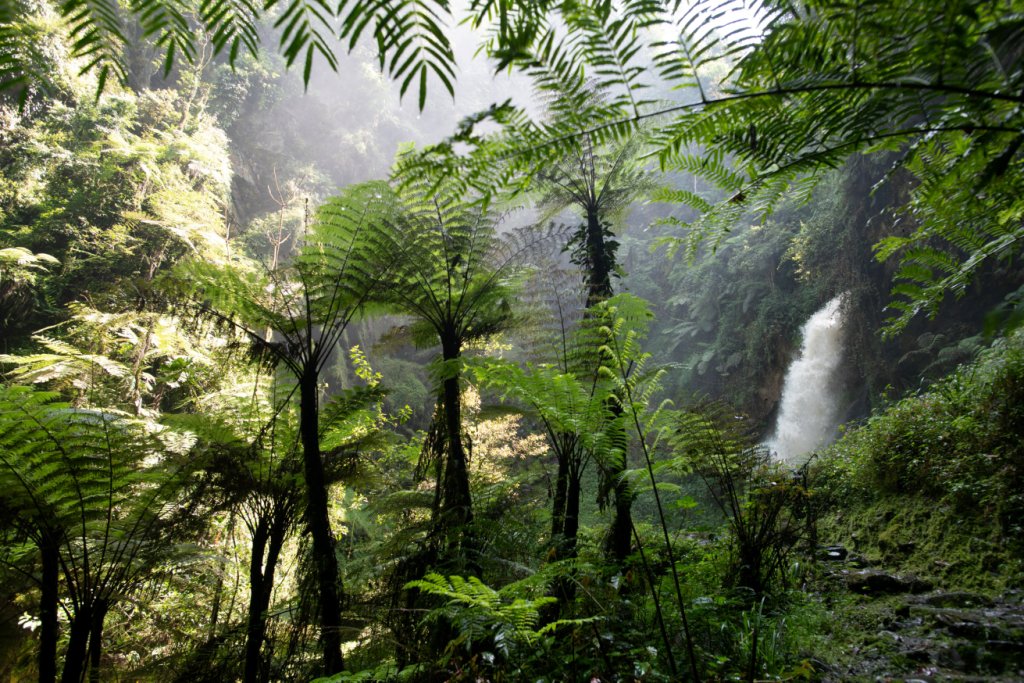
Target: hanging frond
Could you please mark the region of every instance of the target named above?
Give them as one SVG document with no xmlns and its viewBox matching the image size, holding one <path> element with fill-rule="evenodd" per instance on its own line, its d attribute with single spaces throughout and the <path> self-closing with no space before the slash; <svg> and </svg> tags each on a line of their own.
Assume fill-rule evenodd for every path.
<svg viewBox="0 0 1024 683">
<path fill-rule="evenodd" d="M 400 83 L 400 93 L 403 97 L 415 84 L 419 109 L 425 109 L 429 80 L 436 78 L 450 95 L 454 96 L 455 59 L 446 31 L 450 12 L 448 3 L 443 0 L 391 0 L 387 2 L 340 2 L 342 18 L 341 40 L 349 40 L 349 50 L 353 47 L 367 24 L 372 24 L 374 39 L 377 45 L 381 69 Z"/>
<path fill-rule="evenodd" d="M 175 0 L 133 0 L 129 8 L 141 27 L 143 38 L 154 39 L 156 46 L 164 51 L 162 66 L 164 75 L 168 76 L 179 56 L 187 63 L 194 63 L 197 57 L 193 29 L 186 14 L 186 9 Z"/>
<path fill-rule="evenodd" d="M 258 5 L 248 0 L 200 0 L 199 9 L 199 17 L 213 44 L 217 53 L 227 52 L 230 62 L 234 65 L 243 51 L 253 56 L 257 53 L 259 41 L 257 23 L 260 12 Z"/>
<path fill-rule="evenodd" d="M 102 92 L 108 79 L 112 75 L 122 82 L 127 82 L 127 70 L 121 55 L 126 44 L 122 21 L 121 9 L 116 0 L 64 0 L 60 6 L 60 12 L 67 22 L 71 44 L 71 57 L 83 60 L 81 74 L 95 69 L 98 79 L 97 91 Z"/>
<path fill-rule="evenodd" d="M 289 2 L 273 26 L 281 29 L 280 48 L 287 66 L 291 67 L 301 55 L 303 59 L 303 81 L 308 86 L 315 58 L 319 54 L 332 71 L 337 71 L 338 62 L 332 46 L 333 42 L 335 11 L 331 4 L 322 0 Z M 268 7 L 277 3 L 267 3 Z"/>
</svg>

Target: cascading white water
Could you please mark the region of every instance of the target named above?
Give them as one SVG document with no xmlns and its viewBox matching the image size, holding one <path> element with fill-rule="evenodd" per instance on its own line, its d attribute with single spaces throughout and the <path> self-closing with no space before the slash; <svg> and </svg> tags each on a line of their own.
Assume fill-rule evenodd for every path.
<svg viewBox="0 0 1024 683">
<path fill-rule="evenodd" d="M 839 295 L 814 314 L 802 328 L 803 341 L 800 355 L 786 373 L 775 434 L 765 443 L 779 461 L 798 464 L 802 456 L 827 444 L 835 433 L 839 417 L 837 394 L 838 373 L 842 360 L 842 330 L 840 310 L 844 295 Z"/>
</svg>

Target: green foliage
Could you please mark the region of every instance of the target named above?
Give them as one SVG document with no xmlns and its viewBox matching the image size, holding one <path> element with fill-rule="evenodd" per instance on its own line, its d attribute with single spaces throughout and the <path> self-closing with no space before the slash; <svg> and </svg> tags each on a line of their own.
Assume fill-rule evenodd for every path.
<svg viewBox="0 0 1024 683">
<path fill-rule="evenodd" d="M 610 396 L 608 384 L 602 382 L 594 383 L 582 380 L 572 373 L 564 373 L 554 366 L 545 364 L 537 366 L 528 363 L 524 369 L 506 361 L 489 359 L 481 362 L 474 362 L 471 367 L 481 386 L 498 388 L 504 399 L 512 399 L 527 404 L 543 423 L 550 441 L 560 443 L 570 435 L 579 442 L 585 451 L 596 455 L 600 460 L 609 462 L 622 456 L 624 444 L 616 442 L 616 434 L 621 435 L 621 427 L 611 426 L 618 419 L 607 410 L 607 402 Z"/>
<path fill-rule="evenodd" d="M 226 257 L 223 207 L 227 200 L 231 172 L 226 160 L 227 137 L 207 118 L 190 109 L 185 94 L 167 90 L 104 97 L 100 102 L 80 101 L 70 95 L 67 104 L 52 101 L 43 109 L 19 115 L 7 109 L 1 132 L 7 142 L 1 155 L 5 168 L 0 217 L 0 243 L 9 248 L 50 253 L 61 265 L 35 274 L 33 307 L 27 305 L 9 331 L 13 341 L 20 340 L 25 330 L 35 330 L 65 318 L 63 305 L 89 297 L 91 306 L 118 310 L 137 305 L 139 297 L 151 296 L 150 284 L 156 275 L 188 254 L 201 254 L 212 262 Z"/>
<path fill-rule="evenodd" d="M 35 254 L 23 247 L 9 247 L 0 250 L 0 284 L 2 284 L 5 298 L 12 295 L 17 287 L 34 284 L 40 272 L 45 272 L 52 266 L 60 264 L 59 260 L 52 256 L 43 253 Z"/>
<path fill-rule="evenodd" d="M 77 409 L 55 401 L 55 395 L 23 387 L 0 388 L 0 482 L 4 504 L 0 507 L 0 531 L 3 535 L 3 564 L 34 577 L 41 589 L 40 616 L 43 632 L 52 634 L 52 646 L 56 646 L 58 594 L 72 623 L 64 671 L 85 671 L 85 638 L 90 636 L 98 653 L 103 622 L 110 606 L 131 599 L 142 583 L 162 571 L 181 570 L 198 555 L 186 542 L 193 535 L 203 509 L 184 504 L 191 467 L 181 459 L 188 453 L 189 441 L 112 411 Z M 31 570 L 37 561 L 43 567 L 37 580 Z"/>
<path fill-rule="evenodd" d="M 769 452 L 762 446 L 749 446 L 743 435 L 730 433 L 723 425 L 723 415 L 698 410 L 678 414 L 676 430 L 670 437 L 674 457 L 673 466 L 697 473 L 709 491 L 712 501 L 727 521 L 730 533 L 731 557 L 725 584 L 748 591 L 755 599 L 785 590 L 788 566 L 796 545 L 803 540 L 811 522 L 807 512 L 809 492 L 805 484 L 771 460 Z"/>
<path fill-rule="evenodd" d="M 874 562 L 917 572 L 943 586 L 958 589 L 969 587 L 986 590 L 1020 584 L 1022 575 L 1019 550 L 1022 541 L 1020 443 L 1021 418 L 1019 406 L 1023 370 L 1020 332 L 979 353 L 975 360 L 916 395 L 885 406 L 863 424 L 855 427 L 810 465 L 814 506 L 821 520 L 822 536 L 844 543 Z"/>
<path fill-rule="evenodd" d="M 502 593 L 484 584 L 476 577 L 465 578 L 457 576 L 444 577 L 430 572 L 422 580 L 412 581 L 406 587 L 419 590 L 427 594 L 445 599 L 448 605 L 432 618 L 443 616 L 452 620 L 460 636 L 448 646 L 453 649 L 464 647 L 468 650 L 474 643 L 488 639 L 500 654 L 507 658 L 511 649 L 533 647 L 544 633 L 551 631 L 554 627 L 549 626 L 539 631 L 535 630 L 539 621 L 539 610 L 545 605 L 554 602 L 554 598 L 544 597 L 533 600 L 517 597 L 511 598 L 503 597 Z M 514 587 L 503 589 L 506 596 L 514 592 Z"/>
<path fill-rule="evenodd" d="M 36 352 L 0 356 L 0 364 L 11 365 L 8 375 L 15 382 L 41 385 L 73 395 L 80 402 L 121 407 L 154 418 L 163 404 L 192 397 L 214 383 L 214 369 L 218 354 L 207 346 L 211 340 L 204 329 L 191 334 L 177 317 L 148 312 L 104 313 L 82 305 L 69 305 L 70 319 L 62 326 L 59 338 L 36 335 L 32 339 Z"/>
<path fill-rule="evenodd" d="M 453 626 L 455 637 L 446 645 L 442 666 L 472 655 L 471 667 L 482 672 L 493 671 L 502 676 L 515 676 L 517 671 L 525 675 L 537 660 L 542 660 L 544 651 L 554 644 L 553 634 L 560 628 L 588 623 L 593 619 L 556 620 L 540 626 L 541 611 L 557 599 L 550 597 L 527 597 L 534 581 L 509 584 L 500 590 L 495 590 L 475 577 L 443 576 L 429 572 L 422 580 L 410 582 L 407 587 L 444 600 L 444 606 L 435 609 L 425 618 L 432 621 L 442 619 Z"/>
<path fill-rule="evenodd" d="M 386 3 L 360 2 L 334 4 L 296 0 L 283 3 L 273 0 L 261 5 L 242 0 L 214 0 L 196 5 L 180 0 L 129 3 L 125 8 L 110 0 L 71 0 L 58 5 L 59 15 L 66 25 L 71 57 L 79 63 L 82 72 L 96 71 L 98 94 L 103 92 L 109 79 L 128 85 L 129 65 L 125 54 L 131 22 L 137 22 L 138 31 L 162 56 L 160 60 L 166 76 L 180 59 L 192 65 L 206 59 L 207 44 L 212 45 L 214 56 L 224 54 L 233 66 L 245 55 L 256 56 L 261 38 L 261 25 L 271 22 L 280 32 L 279 49 L 288 67 L 301 61 L 304 82 L 308 84 L 314 61 L 322 58 L 333 71 L 338 69 L 337 47 L 350 53 L 367 34 L 378 48 L 380 69 L 398 80 L 403 96 L 416 83 L 420 109 L 424 108 L 429 80 L 436 77 L 449 93 L 454 95 L 455 57 L 444 29 L 449 11 L 448 3 L 435 0 L 401 0 Z M 17 17 L 31 7 L 21 0 L 5 0 L 0 15 L 0 86 L 23 94 L 26 88 L 46 82 L 48 74 L 37 71 Z"/>
<path fill-rule="evenodd" d="M 23 247 L 0 248 L 0 302 L 3 312 L 0 316 L 0 331 L 6 331 L 18 321 L 27 317 L 32 309 L 37 303 L 39 292 L 36 285 L 40 277 L 49 271 L 51 267 L 59 265 L 59 260 L 47 254 L 41 253 L 37 254 Z"/>
<path fill-rule="evenodd" d="M 816 467 L 827 483 L 822 485 L 837 495 L 871 499 L 877 496 L 912 494 L 933 496 L 967 515 L 982 511 L 998 522 L 1003 534 L 1018 535 L 1021 529 L 1019 483 L 1021 475 L 1018 435 L 1021 428 L 1020 394 L 1024 361 L 1019 333 L 982 353 L 978 360 L 932 386 L 926 393 L 899 401 L 854 430 L 835 445 Z"/>
<path fill-rule="evenodd" d="M 133 515 L 158 518 L 162 512 L 152 496 L 168 496 L 173 478 L 161 483 L 169 474 L 170 462 L 162 462 L 161 452 L 166 449 L 158 433 L 147 433 L 147 426 L 116 413 L 76 408 L 55 401 L 56 395 L 23 387 L 5 387 L 2 393 L 5 488 L 10 506 L 26 512 L 25 520 L 33 519 L 46 524 L 53 524 L 72 535 L 79 526 L 82 533 L 91 534 L 90 524 L 97 523 L 102 530 L 111 522 L 109 515 L 116 512 L 126 514 L 125 529 L 140 523 Z M 148 490 L 136 504 L 131 504 L 144 489 Z M 143 464 L 155 458 L 156 464 Z"/>
<path fill-rule="evenodd" d="M 116 677 L 238 678 L 244 646 L 246 679 L 302 679 L 339 671 L 342 639 L 350 668 L 372 667 L 322 680 L 737 680 L 809 678 L 808 643 L 827 629 L 832 601 L 783 590 L 806 576 L 794 566 L 808 511 L 825 509 L 828 533 L 855 532 L 872 558 L 907 559 L 917 569 L 949 555 L 947 578 L 985 585 L 996 572 L 1019 571 L 1021 383 L 1020 339 L 870 422 L 817 464 L 814 489 L 780 471 L 730 429 L 661 400 L 696 390 L 728 395 L 758 419 L 767 417 L 795 328 L 826 294 L 850 290 L 865 330 L 891 270 L 869 261 L 866 244 L 880 239 L 877 256 L 902 260 L 895 326 L 967 290 L 977 273 L 1018 286 L 1009 257 L 1018 253 L 1021 221 L 1020 20 L 1015 3 L 775 3 L 744 13 L 739 2 L 472 2 L 465 14 L 488 34 L 483 52 L 532 79 L 545 103 L 543 119 L 509 101 L 470 117 L 441 145 L 401 157 L 394 180 L 350 187 L 309 215 L 306 206 L 412 128 L 381 108 L 389 86 L 378 78 L 372 97 L 331 111 L 331 124 L 296 115 L 312 144 L 275 119 L 312 107 L 279 84 L 271 62 L 248 59 L 270 34 L 287 65 L 310 70 L 369 40 L 381 68 L 424 105 L 430 80 L 455 90 L 447 1 L 379 2 L 128 2 L 70 0 L 51 10 L 23 0 L 0 2 L 0 239 L 0 337 L 22 354 L 0 356 L 10 379 L 35 386 L 0 389 L 0 554 L 16 608 L 47 623 L 47 643 L 60 628 L 54 584 L 74 630 L 57 650 L 83 662 L 88 641 L 114 644 L 98 661 Z M 883 360 L 916 376 L 975 353 L 982 337 L 944 330 L 905 340 Z M 349 324 L 381 308 L 410 316 L 401 322 L 421 347 L 442 347 L 433 375 L 407 357 L 378 360 L 374 324 Z M 536 257 L 557 242 L 607 296 L 615 265 L 629 266 L 631 292 L 584 311 L 578 278 Z M 503 230 L 500 211 L 508 197 L 537 200 L 544 224 L 569 208 L 586 222 L 577 229 Z M 508 354 L 531 363 L 463 358 L 493 349 L 492 338 L 523 320 L 521 301 L 532 297 L 532 341 Z M 601 560 L 606 524 L 588 491 L 627 508 L 624 549 L 613 564 Z M 644 197 L 673 206 L 648 237 L 625 234 L 616 221 Z M 486 420 L 462 374 L 466 370 L 529 418 Z M 686 263 L 644 262 L 636 255 L 658 239 L 691 255 Z M 407 440 L 387 412 L 405 404 L 430 431 Z M 646 158 L 659 160 L 675 184 L 652 192 Z M 890 154 L 850 164 L 843 178 L 825 172 L 854 152 Z M 900 170 L 869 197 L 868 188 L 893 161 Z M 372 128 L 335 125 L 374 109 Z M 313 542 L 289 534 L 305 511 Z M 167 90 L 145 90 L 162 64 Z M 543 293 L 522 292 L 526 279 L 546 280 Z M 903 203 L 897 222 L 875 214 Z M 877 358 L 860 342 L 859 368 Z M 203 572 L 180 571 L 198 558 Z M 233 353 L 243 345 L 259 363 Z"/>
</svg>

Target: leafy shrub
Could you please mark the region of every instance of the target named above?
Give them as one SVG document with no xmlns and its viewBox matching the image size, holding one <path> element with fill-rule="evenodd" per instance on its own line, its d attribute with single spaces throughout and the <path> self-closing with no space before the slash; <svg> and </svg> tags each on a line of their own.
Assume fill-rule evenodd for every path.
<svg viewBox="0 0 1024 683">
<path fill-rule="evenodd" d="M 866 502 L 882 496 L 918 494 L 942 500 L 965 514 L 980 511 L 997 519 L 1002 531 L 1019 534 L 1022 527 L 1024 460 L 1020 437 L 1024 429 L 1024 333 L 996 342 L 974 360 L 925 392 L 899 401 L 841 439 L 814 465 L 815 481 L 824 494 L 838 501 L 855 497 Z"/>
</svg>

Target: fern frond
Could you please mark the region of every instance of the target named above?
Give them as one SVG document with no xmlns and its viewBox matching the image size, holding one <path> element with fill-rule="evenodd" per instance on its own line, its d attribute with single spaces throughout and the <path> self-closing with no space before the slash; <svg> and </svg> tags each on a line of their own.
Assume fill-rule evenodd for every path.
<svg viewBox="0 0 1024 683">
<path fill-rule="evenodd" d="M 368 28 L 377 46 L 381 69 L 400 82 L 400 92 L 403 97 L 415 83 L 417 89 L 419 109 L 423 109 L 426 103 L 429 79 L 436 78 L 450 94 L 454 96 L 455 62 L 454 55 L 445 30 L 449 16 L 449 3 L 437 0 L 374 0 L 367 2 L 342 0 L 337 7 L 341 25 L 339 36 L 342 41 L 347 41 L 350 51 Z"/>
</svg>

